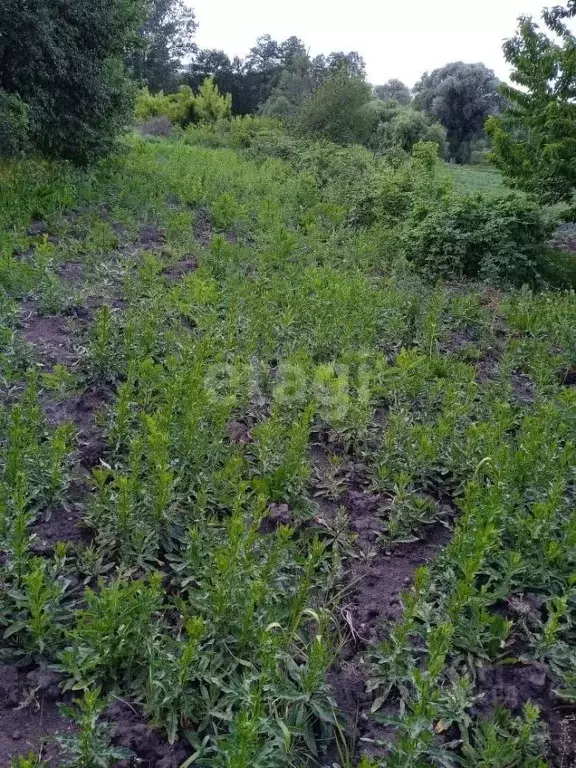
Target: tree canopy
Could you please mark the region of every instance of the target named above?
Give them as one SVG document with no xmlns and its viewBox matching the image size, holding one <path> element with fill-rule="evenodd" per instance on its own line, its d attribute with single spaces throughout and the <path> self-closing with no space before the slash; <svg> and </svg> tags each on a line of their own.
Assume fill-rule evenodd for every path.
<svg viewBox="0 0 576 768">
<path fill-rule="evenodd" d="M 493 118 L 488 122 L 487 129 L 493 141 L 493 161 L 503 173 L 507 181 L 547 203 L 562 201 L 573 202 L 576 189 L 576 38 L 565 21 L 576 16 L 576 0 L 572 0 L 564 7 L 559 6 L 544 12 L 542 17 L 547 33 L 530 17 L 521 18 L 516 35 L 504 44 L 505 57 L 513 68 L 511 79 L 518 87 L 501 85 L 501 90 L 507 101 L 507 107 L 502 116 Z"/>
<path fill-rule="evenodd" d="M 396 101 L 401 104 L 405 105 L 410 103 L 412 99 L 412 94 L 410 89 L 401 81 L 397 79 L 391 79 L 385 84 L 376 86 L 374 90 L 376 96 L 383 101 L 390 100 Z"/>
<path fill-rule="evenodd" d="M 470 64 L 462 62 L 453 62 L 430 73 L 425 73 L 414 89 L 415 97 L 415 105 L 440 123 L 446 128 L 450 153 L 457 162 L 465 162 L 469 159 L 472 141 L 483 133 L 484 125 L 487 118 L 500 110 L 501 98 L 498 91 L 499 82 L 493 71 L 480 63 Z"/>
<path fill-rule="evenodd" d="M 302 132 L 331 140 L 337 143 L 345 144 L 362 141 L 365 137 L 368 123 L 362 108 L 368 103 L 371 97 L 371 87 L 360 77 L 352 76 L 343 68 L 330 74 L 325 81 L 302 106 L 298 118 L 298 125 Z"/>
<path fill-rule="evenodd" d="M 147 18 L 139 29 L 140 44 L 128 57 L 128 65 L 134 78 L 154 91 L 172 89 L 178 85 L 178 72 L 183 58 L 196 52 L 197 48 L 194 38 L 197 27 L 194 11 L 185 4 L 183 0 L 147 0 Z"/>
<path fill-rule="evenodd" d="M 129 121 L 132 109 L 134 90 L 125 73 L 124 56 L 135 43 L 137 30 L 145 15 L 143 0 L 76 0 L 72 4 L 52 0 L 3 0 L 0 18 L 0 96 L 0 109 L 4 104 L 4 116 L 0 116 L 0 124 L 18 119 L 32 146 L 47 155 L 64 157 L 79 162 L 87 162 L 110 150 L 118 133 Z M 18 110 L 16 99 L 21 100 L 23 106 Z"/>
</svg>

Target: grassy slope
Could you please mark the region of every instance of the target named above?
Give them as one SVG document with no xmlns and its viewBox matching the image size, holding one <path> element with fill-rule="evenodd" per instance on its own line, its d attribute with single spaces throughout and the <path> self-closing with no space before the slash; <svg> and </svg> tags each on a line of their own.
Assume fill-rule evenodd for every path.
<svg viewBox="0 0 576 768">
<path fill-rule="evenodd" d="M 479 192 L 485 194 L 501 194 L 508 191 L 503 182 L 501 175 L 498 170 L 489 166 L 485 167 L 481 166 L 464 166 L 448 164 L 444 166 L 446 174 L 453 180 L 456 190 L 463 193 L 474 193 Z"/>
<path fill-rule="evenodd" d="M 23 658 L 32 668 L 57 663 L 68 688 L 103 687 L 142 709 L 164 739 L 189 738 L 206 766 L 279 766 L 330 747 L 334 723 L 358 718 L 362 740 L 340 736 L 340 761 L 355 764 L 366 749 L 378 765 L 423 765 L 438 751 L 447 760 L 460 733 L 466 766 L 519 765 L 560 764 L 559 732 L 568 726 L 553 705 L 556 688 L 574 697 L 572 641 L 576 523 L 573 509 L 575 389 L 568 387 L 576 367 L 575 295 L 504 294 L 479 286 L 427 287 L 406 268 L 380 230 L 351 233 L 322 201 L 320 191 L 276 160 L 258 167 L 231 151 L 135 141 L 127 155 L 91 175 L 25 161 L 0 170 L 7 192 L 0 202 L 2 390 L 0 469 L 2 488 L 2 619 L 7 632 L 1 647 L 9 664 Z M 539 690 L 528 693 L 519 685 L 514 717 L 529 698 L 537 698 L 552 732 L 552 747 L 541 741 L 535 713 L 496 722 L 475 697 L 492 685 L 492 703 L 507 702 L 492 680 L 526 669 L 546 672 Z M 405 710 L 395 748 L 380 744 L 370 709 L 394 715 L 400 698 Z M 27 229 L 33 216 L 46 222 L 46 233 Z M 471 711 L 489 720 L 481 731 Z M 351 674 L 359 695 L 350 701 Z"/>
</svg>

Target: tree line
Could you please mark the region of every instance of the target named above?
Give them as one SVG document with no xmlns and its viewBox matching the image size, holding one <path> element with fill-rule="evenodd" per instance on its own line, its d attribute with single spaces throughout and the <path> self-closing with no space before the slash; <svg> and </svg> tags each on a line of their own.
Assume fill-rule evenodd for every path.
<svg viewBox="0 0 576 768">
<path fill-rule="evenodd" d="M 373 87 L 367 83 L 365 64 L 359 52 L 337 52 L 311 57 L 305 43 L 295 36 L 279 42 L 268 35 L 260 36 L 245 59 L 231 58 L 221 50 L 198 50 L 195 39 L 198 20 L 183 0 L 75 0 L 74 4 L 53 0 L 0 0 L 0 154 L 7 155 L 31 151 L 80 163 L 92 161 L 112 150 L 117 135 L 132 122 L 136 89 L 146 85 L 149 94 L 179 94 L 184 86 L 191 119 L 202 120 L 207 116 L 259 114 L 283 120 L 295 131 L 341 143 L 362 143 L 377 151 L 409 149 L 419 140 L 436 142 L 444 156 L 458 162 L 469 162 L 475 142 L 492 140 L 492 159 L 510 182 L 545 200 L 571 199 L 576 181 L 576 39 L 566 22 L 576 15 L 576 0 L 543 12 L 544 29 L 531 18 L 520 18 L 517 34 L 504 44 L 504 52 L 513 69 L 511 87 L 499 82 L 492 71 L 480 63 L 454 62 L 423 75 L 412 91 L 398 79 Z M 227 96 L 225 106 L 214 97 L 218 92 Z"/>
</svg>

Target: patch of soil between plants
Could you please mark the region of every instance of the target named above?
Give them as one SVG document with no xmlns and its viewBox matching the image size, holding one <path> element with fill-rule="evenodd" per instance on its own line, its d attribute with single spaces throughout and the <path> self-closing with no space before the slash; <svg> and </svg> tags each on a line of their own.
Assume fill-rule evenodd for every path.
<svg viewBox="0 0 576 768">
<path fill-rule="evenodd" d="M 165 236 L 163 232 L 154 225 L 148 225 L 141 228 L 140 233 L 140 238 L 138 244 L 139 247 L 145 250 L 152 250 L 161 247 L 165 242 Z"/>
<path fill-rule="evenodd" d="M 74 731 L 76 726 L 61 716 L 58 706 L 60 694 L 58 686 L 60 676 L 48 670 L 36 670 L 27 673 L 20 671 L 11 665 L 0 665 L 0 767 L 7 768 L 15 757 L 26 755 L 31 752 L 40 756 L 54 768 L 58 765 L 60 750 L 55 738 L 59 735 L 67 735 Z"/>
<path fill-rule="evenodd" d="M 552 766 L 559 768 L 568 768 L 576 765 L 576 706 L 568 706 L 555 696 L 552 682 L 548 676 L 546 666 L 537 662 L 525 665 L 489 665 L 477 669 L 477 691 L 481 693 L 482 697 L 476 706 L 476 714 L 481 719 L 488 717 L 497 706 L 504 707 L 516 715 L 520 715 L 525 704 L 530 701 L 539 707 L 542 720 L 548 725 L 550 741 L 548 757 Z"/>
<path fill-rule="evenodd" d="M 22 306 L 22 328 L 20 333 L 25 342 L 35 347 L 46 368 L 57 364 L 72 365 L 78 361 L 78 352 L 74 343 L 72 321 L 60 315 L 52 316 L 44 316 L 39 314 L 33 304 L 25 302 Z"/>
<path fill-rule="evenodd" d="M 183 260 L 167 267 L 162 270 L 162 275 L 169 280 L 175 282 L 177 281 L 186 275 L 196 270 L 198 266 L 196 260 L 192 259 Z"/>
<path fill-rule="evenodd" d="M 124 701 L 117 700 L 110 705 L 104 714 L 104 719 L 113 724 L 115 728 L 113 744 L 132 750 L 137 758 L 119 761 L 116 768 L 126 768 L 137 765 L 146 768 L 179 768 L 191 753 L 191 749 L 183 742 L 178 742 L 173 745 L 168 744 L 159 732 L 151 728 L 144 715 L 136 708 Z"/>
<path fill-rule="evenodd" d="M 422 534 L 422 540 L 409 544 L 393 545 L 386 549 L 378 542 L 382 524 L 376 513 L 381 502 L 380 497 L 356 491 L 348 491 L 344 498 L 352 530 L 358 534 L 357 547 L 364 556 L 352 562 L 348 580 L 352 587 L 341 610 L 343 624 L 348 626 L 349 639 L 328 677 L 339 709 L 344 716 L 347 728 L 355 743 L 361 737 L 372 739 L 383 738 L 382 727 L 368 716 L 373 695 L 366 693 L 366 684 L 370 671 L 365 656 L 367 648 L 385 639 L 385 622 L 397 621 L 402 613 L 401 592 L 409 588 L 417 568 L 432 560 L 450 541 L 451 532 L 440 523 L 429 526 Z"/>
<path fill-rule="evenodd" d="M 73 395 L 58 399 L 48 395 L 44 395 L 42 404 L 49 422 L 55 425 L 70 422 L 74 424 L 78 430 L 77 441 L 77 455 L 82 466 L 89 469 L 98 464 L 106 449 L 106 444 L 102 433 L 95 420 L 97 412 L 101 410 L 110 399 L 110 395 L 106 390 L 98 389 L 78 395 Z"/>
<path fill-rule="evenodd" d="M 210 213 L 204 208 L 197 209 L 195 214 L 194 235 L 196 240 L 203 245 L 207 245 L 211 242 L 213 233 Z"/>
</svg>

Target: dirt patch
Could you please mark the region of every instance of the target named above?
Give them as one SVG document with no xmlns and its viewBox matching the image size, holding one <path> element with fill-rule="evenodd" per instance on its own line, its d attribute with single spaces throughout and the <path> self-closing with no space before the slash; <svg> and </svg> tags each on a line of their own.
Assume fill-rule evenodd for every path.
<svg viewBox="0 0 576 768">
<path fill-rule="evenodd" d="M 98 464 L 106 449 L 106 444 L 101 430 L 96 423 L 97 414 L 111 398 L 111 393 L 104 389 L 95 389 L 81 394 L 56 399 L 50 395 L 45 394 L 42 398 L 43 408 L 49 422 L 55 425 L 70 422 L 78 428 L 76 456 L 82 466 L 88 469 Z"/>
<path fill-rule="evenodd" d="M 210 213 L 206 208 L 200 208 L 196 210 L 195 216 L 194 233 L 195 238 L 200 244 L 207 245 L 211 243 L 213 231 Z"/>
<path fill-rule="evenodd" d="M 141 228 L 140 233 L 140 238 L 138 244 L 139 247 L 145 250 L 153 250 L 162 247 L 165 242 L 165 235 L 160 229 L 153 225 L 148 225 Z"/>
<path fill-rule="evenodd" d="M 475 714 L 481 718 L 487 717 L 497 706 L 503 706 L 516 715 L 520 715 L 525 704 L 530 701 L 539 707 L 543 721 L 547 724 L 550 736 L 549 759 L 552 765 L 561 768 L 568 768 L 576 765 L 576 706 L 568 707 L 557 698 L 553 691 L 553 683 L 549 677 L 545 664 L 534 663 L 527 665 L 491 665 L 477 669 L 477 687 L 483 697 L 477 705 Z"/>
<path fill-rule="evenodd" d="M 37 523 L 32 527 L 31 532 L 35 537 L 31 542 L 30 549 L 37 555 L 51 555 L 54 551 L 54 546 L 58 541 L 75 542 L 81 542 L 85 538 L 79 526 L 82 518 L 77 508 L 69 509 L 62 506 L 51 512 L 48 518 Z"/>
<path fill-rule="evenodd" d="M 528 375 L 520 372 L 514 372 L 511 377 L 510 382 L 514 399 L 519 405 L 533 405 L 536 399 L 536 391 L 535 384 Z"/>
<path fill-rule="evenodd" d="M 561 381 L 564 386 L 576 386 L 576 368 L 571 368 L 563 373 Z"/>
<path fill-rule="evenodd" d="M 42 758 L 55 768 L 58 764 L 60 751 L 55 739 L 59 735 L 66 735 L 75 731 L 75 726 L 61 716 L 58 706 L 60 694 L 58 686 L 59 676 L 49 670 L 36 670 L 27 673 L 20 671 L 9 665 L 1 665 L 0 670 L 0 766 L 9 766 L 14 758 L 32 752 Z"/>
<path fill-rule="evenodd" d="M 42 360 L 43 364 L 48 368 L 56 364 L 71 365 L 77 362 L 79 356 L 74 341 L 74 332 L 73 323 L 70 319 L 60 316 L 43 316 L 38 313 L 34 305 L 30 303 L 23 303 L 22 307 L 21 322 L 22 327 L 20 334 L 24 341 L 34 346 Z"/>
<path fill-rule="evenodd" d="M 136 764 L 148 768 L 179 768 L 191 753 L 190 747 L 182 742 L 172 745 L 168 744 L 159 732 L 151 728 L 145 717 L 138 708 L 123 701 L 118 700 L 109 706 L 103 718 L 115 726 L 114 744 L 131 750 L 136 754 L 136 759 L 118 761 L 116 768 L 127 768 Z"/>
<path fill-rule="evenodd" d="M 226 426 L 226 430 L 231 442 L 237 444 L 245 445 L 253 442 L 253 438 L 250 427 L 248 424 L 238 421 L 231 421 Z"/>
<path fill-rule="evenodd" d="M 75 261 L 68 261 L 59 265 L 56 271 L 58 275 L 63 281 L 72 286 L 78 286 L 83 283 L 85 276 L 85 266 L 83 263 Z"/>
<path fill-rule="evenodd" d="M 288 504 L 282 503 L 273 503 L 269 505 L 268 514 L 262 521 L 260 527 L 260 533 L 264 535 L 270 534 L 277 530 L 280 526 L 288 526 L 293 524 L 293 514 Z"/>
<path fill-rule="evenodd" d="M 347 631 L 348 641 L 342 649 L 338 660 L 329 674 L 329 680 L 339 709 L 344 717 L 348 731 L 355 742 L 360 738 L 379 739 L 383 737 L 381 726 L 368 716 L 373 697 L 366 692 L 366 682 L 370 674 L 366 653 L 368 649 L 385 638 L 385 624 L 399 619 L 402 612 L 401 593 L 411 585 L 416 568 L 430 561 L 450 540 L 450 530 L 438 523 L 422 531 L 422 539 L 414 543 L 393 545 L 386 549 L 380 542 L 383 523 L 378 513 L 386 499 L 380 495 L 368 493 L 356 487 L 347 489 L 337 502 L 322 501 L 322 513 L 330 514 L 330 507 L 340 503 L 347 511 L 350 530 L 356 534 L 355 548 L 360 556 L 352 561 L 348 575 L 349 590 L 341 608 L 342 624 Z"/>
<path fill-rule="evenodd" d="M 31 237 L 37 237 L 46 234 L 48 231 L 48 226 L 46 222 L 42 220 L 38 219 L 33 219 L 27 231 L 27 235 Z"/>
<path fill-rule="evenodd" d="M 198 266 L 197 260 L 192 259 L 180 261 L 163 269 L 161 274 L 169 280 L 175 282 L 177 281 L 186 275 L 196 270 Z"/>
</svg>

